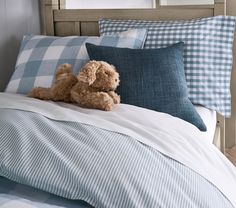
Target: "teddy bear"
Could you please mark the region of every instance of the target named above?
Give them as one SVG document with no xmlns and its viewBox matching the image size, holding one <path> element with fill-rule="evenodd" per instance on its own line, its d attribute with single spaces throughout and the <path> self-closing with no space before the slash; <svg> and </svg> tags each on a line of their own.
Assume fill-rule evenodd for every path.
<svg viewBox="0 0 236 208">
<path fill-rule="evenodd" d="M 72 72 L 72 67 L 69 63 L 65 63 L 60 65 L 57 69 L 55 76 L 55 80 L 51 87 L 50 88 L 38 87 L 33 88 L 31 92 L 27 95 L 30 97 L 45 100 L 59 101 L 66 102 L 72 102 L 71 95 L 71 90 L 74 85 L 78 82 L 77 78 Z"/>
<path fill-rule="evenodd" d="M 115 91 L 118 86 L 120 81 L 119 79 L 119 75 L 116 70 L 114 66 L 102 61 L 89 61 L 80 71 L 77 77 L 78 81 L 71 90 L 71 96 L 73 100 L 81 107 L 92 108 L 108 111 L 112 110 L 113 106 L 120 103 L 120 97 Z"/>
</svg>

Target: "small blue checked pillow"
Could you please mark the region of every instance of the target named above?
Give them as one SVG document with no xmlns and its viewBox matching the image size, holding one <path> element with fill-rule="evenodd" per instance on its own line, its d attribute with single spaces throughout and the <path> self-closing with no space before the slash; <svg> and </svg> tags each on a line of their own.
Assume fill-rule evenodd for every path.
<svg viewBox="0 0 236 208">
<path fill-rule="evenodd" d="M 142 48 L 144 44 L 146 36 L 146 29 L 134 29 L 112 35 L 105 35 L 100 37 L 74 36 L 63 37 L 41 36 L 25 36 L 23 39 L 14 72 L 8 85 L 5 92 L 25 94 L 29 93 L 33 87 L 41 86 L 42 87 L 50 87 L 53 81 L 55 72 L 58 66 L 63 63 L 68 63 L 72 65 L 74 73 L 78 73 L 81 68 L 89 59 L 85 45 L 85 42 L 106 46 L 124 47 L 138 49 Z"/>
<path fill-rule="evenodd" d="M 184 55 L 185 73 L 186 78 L 189 91 L 189 99 L 195 104 L 200 104 L 216 111 L 229 118 L 231 111 L 230 77 L 232 68 L 232 52 L 235 24 L 235 17 L 227 16 L 217 16 L 215 17 L 211 17 L 185 21 L 155 21 L 133 20 L 100 20 L 99 23 L 100 32 L 102 35 L 107 34 L 111 34 L 115 32 L 121 32 L 130 28 L 146 28 L 148 32 L 144 47 L 146 49 L 162 48 L 178 42 L 183 41 L 185 45 Z"/>
</svg>

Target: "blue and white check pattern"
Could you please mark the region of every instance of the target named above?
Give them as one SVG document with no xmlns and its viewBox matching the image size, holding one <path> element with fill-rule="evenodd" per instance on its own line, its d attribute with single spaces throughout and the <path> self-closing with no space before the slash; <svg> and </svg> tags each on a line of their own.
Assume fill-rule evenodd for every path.
<svg viewBox="0 0 236 208">
<path fill-rule="evenodd" d="M 148 31 L 147 38 L 144 47 L 148 49 L 165 47 L 172 44 L 182 41 L 185 43 L 184 60 L 185 66 L 185 73 L 189 91 L 189 99 L 195 104 L 200 104 L 216 111 L 227 117 L 229 117 L 231 113 L 230 79 L 232 67 L 232 52 L 235 23 L 235 17 L 227 16 L 215 16 L 217 17 L 212 17 L 186 21 L 154 21 L 132 20 L 99 20 L 100 33 L 103 35 L 106 34 L 111 34 L 123 31 L 129 28 L 146 28 Z"/>
<path fill-rule="evenodd" d="M 25 36 L 22 42 L 16 65 L 15 70 L 7 87 L 6 92 L 26 94 L 34 87 L 38 86 L 45 87 L 51 87 L 56 69 L 61 63 L 68 63 L 72 64 L 74 73 L 78 73 L 80 69 L 89 59 L 85 45 L 86 42 L 92 43 L 98 45 L 122 47 L 133 48 L 142 48 L 146 37 L 146 29 L 134 29 L 114 35 L 106 35 L 99 37 L 75 36 L 61 37 L 39 36 Z"/>
<path fill-rule="evenodd" d="M 186 208 L 195 207 L 234 208 L 228 200 L 215 186 L 194 171 L 180 163 L 162 154 L 154 149 L 139 142 L 134 138 L 120 133 L 109 131 L 93 126 L 76 122 L 67 122 L 51 120 L 41 115 L 35 113 L 17 110 L 5 109 L 0 109 L 0 176 L 13 180 L 19 183 L 24 184 L 67 198 L 77 200 L 83 200 L 95 207 L 114 208 L 137 208 L 141 207 L 150 208 L 164 207 L 162 208 Z M 0 188 L 0 204 L 5 201 L 1 197 L 1 185 Z M 58 199 L 58 204 L 63 203 Z M 21 128 L 28 126 L 32 128 Z"/>
</svg>

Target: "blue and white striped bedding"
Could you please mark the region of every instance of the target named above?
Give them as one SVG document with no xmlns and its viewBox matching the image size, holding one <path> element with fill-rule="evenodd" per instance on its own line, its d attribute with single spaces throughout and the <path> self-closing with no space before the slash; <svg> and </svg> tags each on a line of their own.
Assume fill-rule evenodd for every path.
<svg viewBox="0 0 236 208">
<path fill-rule="evenodd" d="M 150 120 L 146 129 L 140 129 L 139 120 L 147 121 L 140 108 L 122 105 L 112 113 L 81 109 L 81 113 L 76 113 L 77 107 L 66 105 L 62 107 L 57 104 L 49 103 L 21 97 L 0 94 L 0 175 L 14 181 L 73 200 L 83 200 L 95 207 L 217 207 L 234 207 L 234 202 L 227 191 L 223 193 L 224 188 L 220 186 L 221 182 L 212 185 L 213 179 L 209 181 L 194 170 L 194 165 L 190 168 L 175 160 L 167 156 L 159 151 L 153 146 L 146 145 L 145 141 L 141 143 L 139 138 L 132 137 L 130 133 L 118 132 L 118 125 L 129 125 L 129 129 L 141 135 L 142 131 L 152 132 L 154 123 Z M 172 131 L 176 133 L 174 138 L 185 147 L 184 137 L 189 134 L 175 131 L 181 126 L 192 130 L 191 134 L 195 134 L 199 131 L 190 124 L 168 115 L 157 113 L 160 118 L 167 118 L 169 127 L 173 125 L 173 129 L 163 130 L 161 125 L 165 125 L 166 120 L 161 120 L 156 135 L 157 139 L 161 134 L 163 140 L 167 140 Z M 209 145 L 208 151 L 212 153 L 218 165 L 227 168 L 230 173 L 222 172 L 228 177 L 222 178 L 224 184 L 226 183 L 229 190 L 234 186 L 236 181 L 230 179 L 236 179 L 236 171 L 223 159 L 218 151 L 211 147 L 209 143 L 205 143 L 199 151 L 208 156 L 204 149 L 204 145 Z M 114 126 L 110 125 L 103 128 L 98 126 L 112 120 L 116 121 L 130 113 L 136 114 L 137 122 L 132 123 L 126 118 L 122 118 Z M 50 112 L 48 118 L 43 115 L 43 111 L 35 109 L 45 105 L 52 113 L 62 108 L 61 119 L 58 111 L 55 119 Z M 4 194 L 0 192 L 0 204 L 4 204 Z M 73 121 L 72 111 L 74 116 L 80 117 L 81 122 Z M 164 141 L 158 140 L 159 146 L 165 147 Z M 145 115 L 154 113 L 145 109 Z M 97 122 L 100 117 L 100 122 L 96 125 L 91 125 L 92 122 Z M 91 118 L 91 122 L 85 122 L 86 118 Z M 168 147 L 166 152 L 168 156 L 168 150 L 175 150 Z M 202 165 L 206 165 L 211 169 L 211 163 Z M 201 161 L 201 155 L 196 159 Z M 71 115 L 71 120 L 66 119 Z M 188 145 L 191 151 L 190 141 Z M 176 144 L 175 149 L 180 148 Z M 195 148 L 201 148 L 201 144 Z M 210 170 L 206 170 L 206 175 Z M 152 119 L 155 120 L 155 114 Z"/>
<path fill-rule="evenodd" d="M 0 178 L 0 207 L 3 208 L 38 208 L 91 208 L 92 206 L 83 201 L 75 200 L 70 200 L 47 193 L 31 187 L 16 183 L 5 178 L 1 177 Z"/>
</svg>

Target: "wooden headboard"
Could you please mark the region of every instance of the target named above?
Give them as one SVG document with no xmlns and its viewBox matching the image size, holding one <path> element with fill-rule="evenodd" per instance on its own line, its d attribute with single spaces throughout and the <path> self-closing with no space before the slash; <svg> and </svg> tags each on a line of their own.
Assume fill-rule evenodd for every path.
<svg viewBox="0 0 236 208">
<path fill-rule="evenodd" d="M 99 35 L 98 26 L 98 20 L 102 18 L 119 19 L 134 19 L 157 20 L 167 20 L 190 19 L 202 17 L 206 17 L 226 14 L 226 6 L 224 0 L 215 0 L 214 5 L 202 5 L 180 6 L 160 6 L 159 0 L 156 0 L 156 7 L 152 9 L 65 9 L 65 0 L 43 0 L 41 9 L 42 13 L 43 27 L 43 33 L 47 35 L 61 36 L 76 35 Z M 235 62 L 233 71 L 231 84 L 232 104 L 232 115 L 230 119 L 225 119 L 218 115 L 218 126 L 220 126 L 220 131 L 221 137 L 226 139 L 226 146 L 230 147 L 236 143 L 235 124 L 236 116 L 235 112 L 236 108 L 236 64 Z M 223 139 L 221 145 L 223 149 L 225 145 L 225 140 Z M 234 57 L 236 61 L 235 53 Z"/>
<path fill-rule="evenodd" d="M 65 0 L 43 0 L 44 4 L 42 9 L 43 15 L 43 20 L 45 24 L 44 33 L 48 35 L 64 36 L 71 35 L 99 35 L 98 26 L 98 20 L 102 18 L 119 19 L 142 19 L 149 20 L 188 19 L 221 15 L 225 14 L 225 5 L 224 0 L 216 0 L 214 5 L 181 6 L 160 6 L 158 0 L 156 2 L 156 8 L 152 9 L 79 9 L 65 9 Z"/>
</svg>

